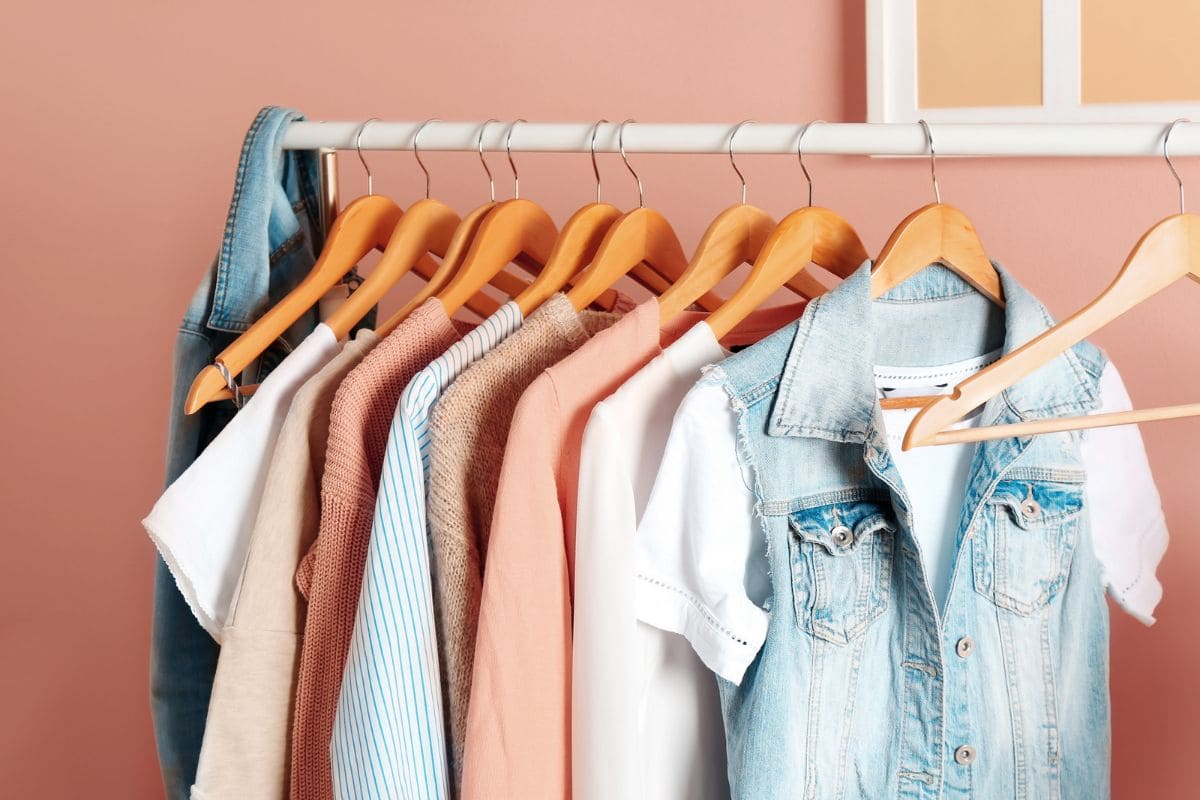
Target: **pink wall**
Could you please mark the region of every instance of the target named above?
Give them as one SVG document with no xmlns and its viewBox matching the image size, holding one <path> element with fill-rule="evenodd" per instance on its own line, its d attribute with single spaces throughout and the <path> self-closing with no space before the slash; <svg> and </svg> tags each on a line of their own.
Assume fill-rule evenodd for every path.
<svg viewBox="0 0 1200 800">
<path fill-rule="evenodd" d="M 0 174 L 0 224 L 7 268 L 0 350 L 3 354 L 0 496 L 6 549 L 0 563 L 0 784 L 11 797 L 151 797 L 160 794 L 146 698 L 152 550 L 138 523 L 161 489 L 171 342 L 184 305 L 219 242 L 241 136 L 262 103 L 292 104 L 318 119 L 403 118 L 581 120 L 733 121 L 860 120 L 865 116 L 863 9 L 831 0 L 737 4 L 611 0 L 605 3 L 359 2 L 354 12 L 293 0 L 273 3 L 15 4 L 6 10 L 0 64 L 4 166 Z M 961 161 L 941 163 L 942 193 L 971 214 L 990 249 L 1060 315 L 1102 289 L 1142 230 L 1175 208 L 1174 184 L 1161 161 Z M 1192 679 L 1200 645 L 1194 620 L 1200 594 L 1195 465 L 1200 424 L 1185 421 L 1148 426 L 1145 435 L 1175 538 L 1160 574 L 1167 589 L 1158 624 L 1149 631 L 1117 613 L 1113 624 L 1114 771 L 1118 797 L 1190 797 L 1200 776 L 1200 696 Z M 1165 404 L 1200 400 L 1197 288 L 1180 285 L 1098 336 L 1119 364 L 1138 404 Z M 813 158 L 818 200 L 845 213 L 875 251 L 898 219 L 931 196 L 924 161 Z M 649 202 L 665 212 L 690 244 L 715 213 L 735 199 L 737 186 L 723 157 L 640 157 Z M 560 220 L 590 196 L 587 156 L 520 156 L 523 195 L 542 201 Z M 745 158 L 752 201 L 780 215 L 804 201 L 802 178 L 792 158 Z M 464 210 L 479 202 L 486 187 L 472 155 L 431 154 L 435 193 Z M 378 189 L 406 204 L 422 190 L 411 156 L 376 155 Z M 615 156 L 602 163 L 611 199 L 628 204 L 636 197 Z M 347 195 L 362 187 L 356 164 L 343 160 Z M 1184 171 L 1200 186 L 1200 169 L 1185 163 Z"/>
</svg>

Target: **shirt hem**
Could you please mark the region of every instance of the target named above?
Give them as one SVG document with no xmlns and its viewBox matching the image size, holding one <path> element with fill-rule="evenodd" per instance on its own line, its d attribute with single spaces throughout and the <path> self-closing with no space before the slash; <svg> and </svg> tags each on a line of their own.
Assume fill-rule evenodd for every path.
<svg viewBox="0 0 1200 800">
<path fill-rule="evenodd" d="M 704 664 L 715 673 L 736 685 L 740 684 L 746 670 L 756 657 L 765 639 L 768 621 L 766 612 L 758 608 L 758 613 L 730 625 L 721 620 L 687 592 L 651 576 L 638 575 L 635 603 L 638 619 L 651 626 L 680 635 L 687 639 Z"/>
<path fill-rule="evenodd" d="M 1151 626 L 1156 622 L 1154 612 L 1163 595 L 1162 587 L 1155 575 L 1154 568 L 1120 580 L 1114 576 L 1109 582 L 1112 596 L 1124 610 L 1144 625 Z M 1127 562 L 1132 564 L 1157 566 L 1166 550 L 1169 536 L 1164 515 L 1159 514 L 1156 518 L 1144 527 L 1138 539 L 1138 557 Z"/>
<path fill-rule="evenodd" d="M 181 562 L 167 540 L 158 530 L 150 517 L 142 520 L 142 525 L 154 543 L 169 571 L 180 593 L 187 603 L 194 616 L 207 633 L 219 644 L 223 641 L 220 632 L 222 627 L 200 600 L 196 588 L 187 575 Z"/>
</svg>

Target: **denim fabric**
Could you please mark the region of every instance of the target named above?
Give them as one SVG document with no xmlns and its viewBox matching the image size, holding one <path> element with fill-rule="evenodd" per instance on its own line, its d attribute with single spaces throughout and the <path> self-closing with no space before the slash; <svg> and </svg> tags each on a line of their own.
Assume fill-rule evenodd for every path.
<svg viewBox="0 0 1200 800">
<path fill-rule="evenodd" d="M 316 153 L 280 149 L 287 124 L 303 117 L 292 110 L 269 107 L 260 110 L 246 137 L 239 162 L 232 201 L 219 254 L 194 295 L 180 326 L 175 347 L 166 479 L 168 485 L 182 473 L 236 412 L 231 402 L 213 403 L 191 417 L 182 413 L 185 398 L 194 376 L 279 298 L 288 292 L 309 272 L 323 244 Z M 219 647 L 194 618 L 161 559 L 157 559 L 151 657 L 151 705 L 166 796 L 172 800 L 187 798 L 195 776 Z M 318 323 L 315 309 L 295 323 L 242 377 L 242 383 L 259 382 Z"/>
<path fill-rule="evenodd" d="M 710 370 L 705 380 L 718 382 L 730 395 L 739 423 L 739 457 L 751 475 L 771 573 L 770 615 L 765 643 L 738 686 L 720 678 L 733 791 L 737 798 L 1104 798 L 1109 794 L 1108 619 L 1099 564 L 1093 553 L 1078 432 L 994 440 L 976 447 L 957 529 L 951 584 L 944 608 L 937 608 L 912 528 L 911 506 L 887 443 L 873 378 L 872 365 L 931 366 L 958 361 L 1001 347 L 1008 352 L 1053 324 L 1045 308 L 1001 269 L 1006 308 L 996 307 L 942 266 L 931 267 L 872 303 L 868 263 L 835 290 L 811 303 L 800 321 Z M 1085 342 L 984 405 L 983 425 L 1089 412 L 1096 404 L 1104 355 Z M 968 636 L 973 648 L 957 647 Z"/>
</svg>

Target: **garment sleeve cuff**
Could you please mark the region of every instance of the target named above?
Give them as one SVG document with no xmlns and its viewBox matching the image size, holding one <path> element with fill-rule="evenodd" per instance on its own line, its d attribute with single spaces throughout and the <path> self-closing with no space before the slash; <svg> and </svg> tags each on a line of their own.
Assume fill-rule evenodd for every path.
<svg viewBox="0 0 1200 800">
<path fill-rule="evenodd" d="M 716 614 L 691 592 L 650 575 L 639 573 L 636 591 L 637 616 L 643 622 L 657 628 L 684 636 L 707 667 L 722 678 L 739 685 L 746 670 L 758 653 L 765 639 L 769 617 L 766 611 L 750 604 L 731 613 Z"/>
<path fill-rule="evenodd" d="M 1163 589 L 1156 576 L 1156 569 L 1167 548 L 1168 534 L 1165 519 L 1161 512 L 1144 526 L 1137 538 L 1135 557 L 1118 562 L 1124 568 L 1115 571 L 1108 578 L 1110 594 L 1125 611 L 1147 626 L 1155 623 L 1154 612 L 1163 594 Z"/>
<path fill-rule="evenodd" d="M 172 537 L 165 534 L 153 513 L 142 521 L 143 526 L 154 543 L 174 580 L 178 589 L 201 626 L 220 644 L 223 620 L 217 620 L 217 614 L 204 603 L 197 586 L 192 580 L 187 563 L 187 554 L 172 547 Z"/>
</svg>

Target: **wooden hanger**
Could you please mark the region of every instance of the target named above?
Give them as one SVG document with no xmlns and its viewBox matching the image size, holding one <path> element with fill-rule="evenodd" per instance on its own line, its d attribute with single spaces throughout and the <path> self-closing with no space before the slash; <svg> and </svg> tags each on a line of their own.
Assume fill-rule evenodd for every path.
<svg viewBox="0 0 1200 800">
<path fill-rule="evenodd" d="M 325 321 L 339 339 L 345 338 L 349 333 L 404 275 L 411 271 L 420 258 L 430 253 L 444 258 L 452 237 L 460 222 L 458 214 L 446 204 L 428 197 L 414 203 L 397 223 L 380 259 L 363 282 Z"/>
<path fill-rule="evenodd" d="M 606 233 L 621 215 L 620 209 L 601 200 L 601 179 L 596 159 L 595 140 L 600 125 L 609 121 L 601 119 L 593 126 L 590 141 L 591 162 L 596 182 L 596 201 L 580 208 L 566 222 L 560 232 L 547 262 L 535 281 L 514 299 L 523 312 L 526 317 L 551 296 L 560 291 L 584 268 L 591 263 Z M 656 294 L 671 284 L 668 280 L 659 276 L 643 262 L 636 266 L 630 275 Z M 610 305 L 613 298 L 599 298 L 601 304 L 607 299 Z"/>
<path fill-rule="evenodd" d="M 501 202 L 488 212 L 482 221 L 462 264 L 446 287 L 437 295 L 451 317 L 463 306 L 464 302 L 491 280 L 508 264 L 524 257 L 542 265 L 548 260 L 558 235 L 557 228 L 547 212 L 537 204 L 519 197 L 519 176 L 512 158 L 510 145 L 512 133 L 517 124 L 526 121 L 519 119 L 510 125 L 506 138 L 506 151 L 514 177 L 514 199 Z"/>
<path fill-rule="evenodd" d="M 896 228 L 885 244 L 871 271 L 871 298 L 876 299 L 933 264 L 942 264 L 1002 308 L 1004 303 L 1000 279 L 969 219 L 960 210 L 942 203 L 936 177 L 936 155 L 930 130 L 925 120 L 919 120 L 929 148 L 935 203 L 927 205 L 908 215 Z M 880 404 L 884 410 L 921 407 L 940 397 L 936 395 L 881 399 Z"/>
<path fill-rule="evenodd" d="M 482 139 L 488 125 L 499 120 L 489 119 L 480 127 L 477 142 L 478 154 L 489 184 L 490 200 L 463 217 L 453 233 L 441 262 L 436 271 L 416 294 L 390 317 L 375 329 L 381 337 L 389 334 L 418 307 L 443 290 L 459 269 L 483 220 L 496 205 L 494 179 L 483 153 Z M 500 271 L 488 283 L 506 295 L 513 296 L 528 288 L 530 283 L 506 271 Z M 466 301 L 465 306 L 481 318 L 486 318 L 498 309 L 500 303 L 481 291 Z M 537 274 L 537 264 L 521 255 L 516 260 L 532 274 Z M 416 154 L 416 141 L 414 137 L 414 154 Z"/>
<path fill-rule="evenodd" d="M 445 269 L 429 256 L 444 228 L 448 208 L 434 201 L 413 205 L 417 216 L 405 225 L 405 239 L 412 235 L 425 236 L 425 248 L 410 240 L 403 248 L 394 234 L 405 214 L 392 200 L 373 194 L 373 177 L 361 149 L 361 135 L 373 120 L 368 120 L 356 131 L 355 148 L 367 175 L 368 195 L 350 204 L 331 226 L 323 252 L 305 280 L 214 359 L 236 376 L 374 249 L 384 250 L 385 256 L 359 288 L 333 313 L 327 322 L 340 340 L 361 320 L 387 289 L 409 270 L 429 281 Z M 233 398 L 220 367 L 213 365 L 202 370 L 194 380 L 184 407 L 187 414 L 194 413 L 209 402 Z M 467 301 L 466 306 L 483 318 L 496 310 L 499 303 L 481 292 Z M 495 282 L 513 290 L 526 284 L 513 276 L 500 275 Z M 240 396 L 251 396 L 257 388 L 256 384 L 238 387 Z M 385 253 L 394 250 L 390 258 Z"/>
<path fill-rule="evenodd" d="M 855 229 L 843 218 L 829 209 L 809 206 L 794 211 L 782 220 L 763 245 L 747 279 L 725 303 L 708 317 L 707 323 L 718 340 L 722 339 L 783 286 L 798 290 L 812 300 L 827 289 L 807 271 L 808 264 L 813 263 L 842 278 L 847 277 L 869 257 Z"/>
<path fill-rule="evenodd" d="M 526 317 L 550 297 L 562 289 L 592 260 L 609 228 L 622 215 L 618 208 L 606 203 L 597 202 L 585 205 L 573 214 L 564 225 L 558 236 L 541 272 L 528 288 L 513 298 Z"/>
<path fill-rule="evenodd" d="M 763 210 L 746 203 L 747 184 L 734 158 L 733 144 L 739 130 L 752 121 L 747 120 L 738 124 L 730 134 L 728 146 L 731 166 L 741 182 L 741 202 L 721 212 L 706 229 L 686 270 L 659 299 L 660 325 L 664 325 L 689 307 L 700 295 L 716 286 L 720 281 L 741 264 L 753 262 L 775 226 L 775 220 Z"/>
<path fill-rule="evenodd" d="M 497 275 L 503 268 L 523 255 L 541 264 L 548 260 L 557 238 L 557 229 L 548 214 L 539 206 L 531 201 L 518 198 L 501 202 L 488 212 L 480 224 L 460 267 L 445 288 L 437 295 L 451 316 L 463 307 L 464 303 Z"/>
<path fill-rule="evenodd" d="M 691 260 L 684 271 L 659 299 L 660 325 L 664 325 L 691 306 L 697 299 L 712 288 L 741 264 L 753 262 L 775 226 L 775 220 L 763 210 L 749 205 L 735 205 L 721 212 L 706 229 Z"/>
<path fill-rule="evenodd" d="M 377 325 L 376 332 L 381 338 L 389 334 L 418 307 L 442 290 L 457 270 L 482 220 L 496 203 L 492 202 L 479 207 L 460 220 L 453 232 L 443 254 L 442 259 L 436 270 L 414 296 L 407 301 L 387 320 Z M 487 316 L 486 308 L 472 308 L 473 300 L 482 299 L 487 303 L 495 304 L 494 300 L 481 292 L 466 305 L 474 312 L 483 316 Z M 507 274 L 502 272 L 499 277 Z"/>
<path fill-rule="evenodd" d="M 341 281 L 372 250 L 386 248 L 391 232 L 404 214 L 399 206 L 383 196 L 369 195 L 351 202 L 333 223 L 323 249 L 312 269 L 298 285 L 220 353 L 216 358 L 232 376 L 237 376 L 322 298 L 326 292 Z M 184 407 L 185 413 L 192 414 L 219 397 L 228 386 L 218 366 L 208 365 L 198 374 L 191 385 Z M 426 254 L 418 265 L 431 274 L 438 265 Z"/>
<path fill-rule="evenodd" d="M 551 296 L 559 291 L 583 268 L 591 261 L 605 234 L 621 213 L 616 207 L 601 201 L 601 183 L 595 150 L 595 138 L 600 126 L 608 121 L 601 119 L 593 126 L 590 141 L 591 162 L 596 182 L 596 201 L 582 207 L 571 216 L 560 231 L 553 248 L 541 272 L 528 288 L 513 298 L 525 318 Z"/>
<path fill-rule="evenodd" d="M 905 451 L 913 447 L 988 440 L 1194 416 L 1200 416 L 1200 403 L 1072 417 L 1033 420 L 1021 423 L 950 430 L 952 426 L 980 406 L 1063 353 L 1121 315 L 1185 277 L 1200 281 L 1200 215 L 1184 211 L 1183 185 L 1168 155 L 1167 141 L 1178 120 L 1170 125 L 1164 138 L 1164 156 L 1180 187 L 1180 213 L 1161 220 L 1140 238 L 1112 283 L 1092 302 L 991 365 L 962 381 L 950 395 L 941 396 L 916 415 L 906 432 L 902 445 Z"/>
<path fill-rule="evenodd" d="M 845 219 L 829 209 L 813 206 L 813 181 L 803 161 L 802 142 L 811 125 L 824 122 L 818 119 L 805 125 L 798 138 L 797 153 L 799 163 L 808 185 L 808 204 L 785 217 L 775 228 L 762 247 L 749 275 L 733 296 L 706 320 L 718 340 L 722 339 L 785 284 L 812 300 L 827 291 L 825 286 L 808 272 L 809 263 L 818 265 L 840 278 L 847 278 L 867 260 L 868 254 L 857 233 Z"/>
<path fill-rule="evenodd" d="M 649 265 L 655 273 L 673 282 L 687 270 L 687 260 L 677 236 L 668 221 L 658 212 L 644 206 L 644 192 L 641 180 L 630 164 L 623 148 L 623 132 L 630 119 L 621 124 L 618 135 L 619 149 L 626 166 L 635 179 L 638 187 L 639 207 L 623 214 L 611 224 L 589 265 L 578 277 L 567 296 L 577 311 L 587 308 L 619 280 L 641 263 Z M 721 304 L 721 298 L 708 291 L 696 301 L 707 310 L 713 310 Z"/>
<path fill-rule="evenodd" d="M 906 217 L 888 239 L 872 270 L 871 280 L 872 298 L 878 298 L 932 264 L 939 263 L 947 267 L 998 305 L 1003 306 L 1004 302 L 998 274 L 988 258 L 980 240 L 969 219 L 959 209 L 938 202 L 924 206 Z"/>
</svg>

